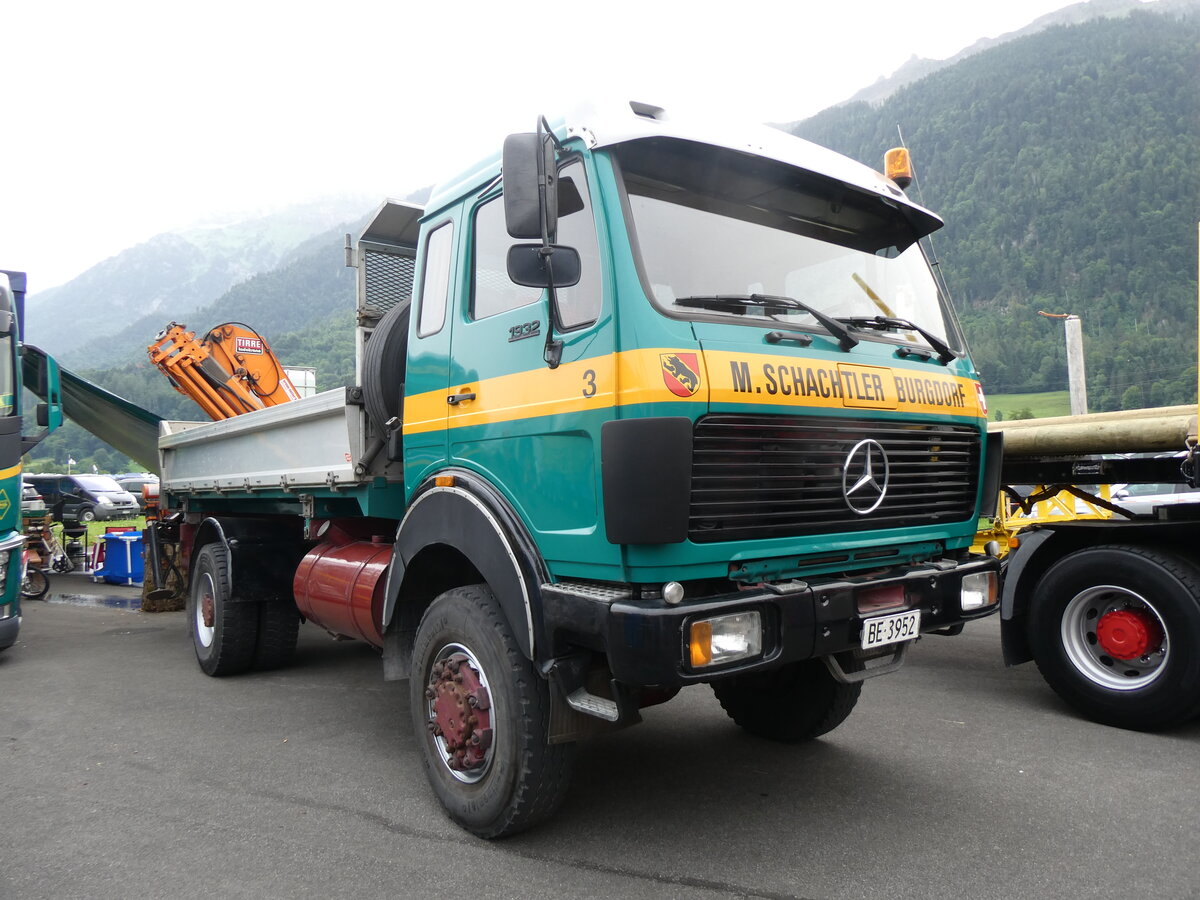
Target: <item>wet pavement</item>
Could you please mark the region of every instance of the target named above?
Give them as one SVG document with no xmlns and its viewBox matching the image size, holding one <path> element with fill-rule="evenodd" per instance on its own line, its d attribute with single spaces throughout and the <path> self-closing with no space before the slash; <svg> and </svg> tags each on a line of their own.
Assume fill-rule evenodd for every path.
<svg viewBox="0 0 1200 900">
<path fill-rule="evenodd" d="M 143 588 L 141 583 L 129 584 L 110 583 L 102 578 L 98 579 L 90 573 L 78 570 L 67 573 L 48 572 L 49 590 L 42 601 L 50 603 L 59 603 L 86 606 L 92 606 L 131 610 L 140 610 Z M 23 604 L 42 602 L 26 600 Z"/>
</svg>

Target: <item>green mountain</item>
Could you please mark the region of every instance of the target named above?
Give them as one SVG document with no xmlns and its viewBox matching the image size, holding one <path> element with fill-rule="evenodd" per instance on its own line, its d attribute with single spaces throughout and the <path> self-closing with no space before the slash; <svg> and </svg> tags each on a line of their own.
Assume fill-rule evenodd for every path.
<svg viewBox="0 0 1200 900">
<path fill-rule="evenodd" d="M 876 104 L 881 103 L 901 88 L 933 73 L 993 47 L 1059 25 L 1073 25 L 1103 17 L 1122 17 L 1134 10 L 1147 9 L 1157 12 L 1172 13 L 1195 5 L 1195 0 L 1153 0 L 1149 5 L 1143 0 L 1086 0 L 1043 15 L 1026 26 L 994 38 L 982 38 L 970 46 L 946 59 L 926 59 L 914 55 L 890 76 L 884 77 L 855 93 L 848 102 L 863 101 Z"/>
<path fill-rule="evenodd" d="M 42 347 L 72 367 L 105 365 L 128 352 L 124 335 L 117 337 L 122 328 L 143 315 L 164 320 L 148 333 L 147 342 L 170 318 L 184 318 L 257 273 L 269 271 L 288 263 L 309 239 L 371 208 L 369 199 L 342 197 L 297 205 L 269 215 L 204 225 L 178 232 L 161 234 L 102 262 L 66 284 L 31 295 L 27 305 L 27 331 Z"/>
<path fill-rule="evenodd" d="M 912 152 L 919 180 L 909 192 L 947 219 L 946 229 L 934 235 L 934 245 L 989 391 L 1008 393 L 1059 390 L 1067 384 L 1062 324 L 1037 316 L 1038 310 L 1082 316 L 1090 406 L 1093 411 L 1192 402 L 1196 389 L 1196 225 L 1200 204 L 1200 91 L 1200 9 L 1195 2 L 1171 15 L 1136 10 L 1125 17 L 1054 28 L 987 50 L 904 88 L 878 106 L 859 103 L 830 109 L 792 128 L 793 132 L 879 168 L 884 149 L 898 144 L 898 127 Z"/>
</svg>

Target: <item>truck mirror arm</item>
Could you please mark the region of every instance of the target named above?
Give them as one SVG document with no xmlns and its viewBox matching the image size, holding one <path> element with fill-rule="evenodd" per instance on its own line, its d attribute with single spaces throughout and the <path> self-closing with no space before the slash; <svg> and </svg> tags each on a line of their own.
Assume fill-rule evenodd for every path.
<svg viewBox="0 0 1200 900">
<path fill-rule="evenodd" d="M 540 252 L 547 272 L 547 288 L 548 300 L 546 338 L 543 353 L 543 359 L 551 370 L 556 369 L 560 365 L 563 346 L 563 340 L 554 338 L 554 323 L 557 306 L 557 297 L 553 267 L 553 261 L 554 247 L 547 242 Z"/>
</svg>

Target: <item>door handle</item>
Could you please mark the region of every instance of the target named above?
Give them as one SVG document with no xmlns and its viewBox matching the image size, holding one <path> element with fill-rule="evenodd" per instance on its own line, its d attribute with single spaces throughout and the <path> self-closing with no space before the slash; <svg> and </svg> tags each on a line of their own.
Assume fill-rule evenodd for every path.
<svg viewBox="0 0 1200 900">
<path fill-rule="evenodd" d="M 473 392 L 464 392 L 453 394 L 447 396 L 447 403 L 453 406 L 457 405 L 463 402 L 475 400 L 477 395 Z"/>
</svg>

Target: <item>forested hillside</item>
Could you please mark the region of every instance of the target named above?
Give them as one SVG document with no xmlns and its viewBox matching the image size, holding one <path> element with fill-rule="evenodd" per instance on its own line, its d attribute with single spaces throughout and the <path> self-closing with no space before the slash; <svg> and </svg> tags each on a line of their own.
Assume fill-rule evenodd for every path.
<svg viewBox="0 0 1200 900">
<path fill-rule="evenodd" d="M 910 192 L 945 218 L 948 226 L 933 239 L 988 389 L 997 393 L 1057 390 L 1067 385 L 1062 324 L 1036 315 L 1039 310 L 1083 316 L 1090 407 L 1097 410 L 1191 402 L 1196 390 L 1196 226 L 1200 206 L 1200 18 L 1136 12 L 1125 18 L 1056 28 L 989 50 L 907 87 L 877 108 L 862 103 L 831 109 L 794 127 L 794 132 L 879 168 L 884 149 L 897 144 L 898 125 L 915 158 L 919 183 Z"/>
<path fill-rule="evenodd" d="M 132 347 L 118 331 L 140 316 L 183 318 L 219 297 L 235 285 L 256 273 L 271 271 L 295 259 L 299 249 L 313 237 L 365 212 L 372 204 L 364 198 L 348 196 L 294 205 L 280 212 L 239 221 L 199 226 L 181 232 L 160 234 L 95 265 L 69 283 L 32 294 L 27 305 L 27 334 L 36 335 L 43 348 L 70 367 L 105 365 L 128 353 Z M 31 273 L 33 283 L 39 273 Z"/>
</svg>

